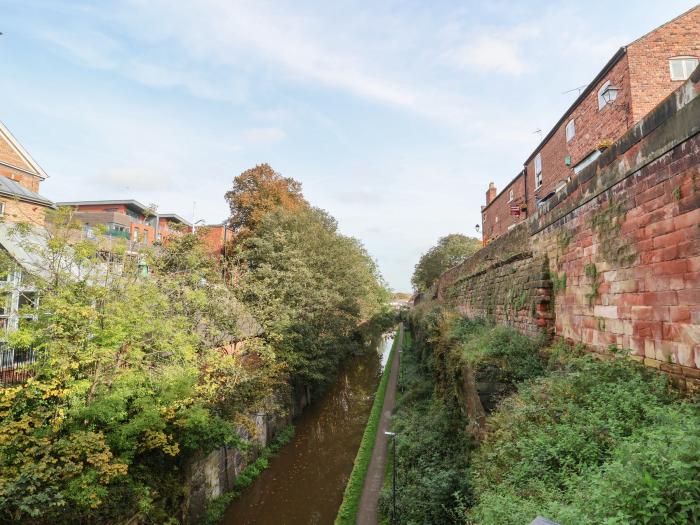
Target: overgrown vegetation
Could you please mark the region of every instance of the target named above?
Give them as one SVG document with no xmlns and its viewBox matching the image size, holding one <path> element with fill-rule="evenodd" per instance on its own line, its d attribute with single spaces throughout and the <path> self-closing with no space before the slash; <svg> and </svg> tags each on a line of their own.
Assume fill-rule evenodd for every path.
<svg viewBox="0 0 700 525">
<path fill-rule="evenodd" d="M 617 358 L 606 360 L 560 343 L 548 348 L 543 341 L 533 342 L 504 327 L 494 327 L 477 320 L 463 320 L 439 307 L 424 303 L 414 310 L 411 323 L 417 341 L 402 355 L 406 390 L 398 403 L 394 428 L 398 433 L 398 485 L 400 524 L 457 523 L 480 525 L 519 525 L 541 515 L 567 525 L 622 524 L 687 524 L 700 522 L 700 411 L 698 405 L 673 389 L 665 376 L 617 353 Z M 486 439 L 469 444 L 466 391 L 461 388 L 464 370 L 454 363 L 466 363 L 477 376 L 482 400 L 494 390 L 501 399 L 487 419 Z M 388 516 L 390 497 L 388 484 L 382 499 L 382 512 Z M 503 383 L 509 388 L 492 388 Z"/>
<path fill-rule="evenodd" d="M 398 523 L 433 524 L 459 523 L 460 517 L 455 511 L 468 491 L 467 471 L 472 438 L 464 432 L 463 417 L 457 404 L 453 402 L 447 402 L 436 393 L 434 386 L 434 359 L 419 360 L 420 351 L 407 336 L 402 355 L 401 389 L 397 401 L 392 430 L 397 433 L 397 505 Z M 388 518 L 391 513 L 392 498 L 391 475 L 391 465 L 388 465 L 388 474 L 380 497 L 379 508 L 382 515 Z"/>
<path fill-rule="evenodd" d="M 227 251 L 230 259 L 222 261 L 208 255 L 202 240 L 193 234 L 174 235 L 160 248 L 137 246 L 97 231 L 95 238 L 86 238 L 70 209 L 59 210 L 45 231 L 18 224 L 15 234 L 24 251 L 31 254 L 32 276 L 39 298 L 38 305 L 24 309 L 19 329 L 11 334 L 9 344 L 18 351 L 33 351 L 37 358 L 26 384 L 0 387 L 0 523 L 116 523 L 139 514 L 154 523 L 177 523 L 185 501 L 183 476 L 190 461 L 224 445 L 245 451 L 251 444 L 240 436 L 255 434 L 254 414 L 285 412 L 289 384 L 315 387 L 333 376 L 341 359 L 362 346 L 365 335 L 394 321 L 387 304 L 388 295 L 375 264 L 357 240 L 341 235 L 332 216 L 307 205 L 299 184 L 264 169 L 243 173 L 227 196 L 232 206 L 232 223 L 237 229 L 237 244 Z M 264 467 L 264 455 L 239 482 Z M 5 260 L 6 269 L 18 270 L 17 261 Z"/>
<path fill-rule="evenodd" d="M 345 489 L 344 496 L 335 521 L 335 525 L 355 525 L 357 518 L 358 508 L 365 480 L 372 455 L 377 432 L 384 404 L 384 400 L 396 348 L 398 344 L 398 332 L 395 337 L 388 357 L 387 364 L 384 369 L 376 392 L 370 414 L 363 434 L 349 479 Z"/>
</svg>

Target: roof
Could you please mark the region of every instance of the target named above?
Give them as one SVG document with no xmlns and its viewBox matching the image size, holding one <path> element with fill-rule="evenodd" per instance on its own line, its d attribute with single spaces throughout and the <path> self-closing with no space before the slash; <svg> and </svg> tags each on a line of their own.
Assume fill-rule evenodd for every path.
<svg viewBox="0 0 700 525">
<path fill-rule="evenodd" d="M 188 226 L 193 226 L 190 222 L 178 215 L 173 213 L 167 213 L 163 214 L 158 214 L 158 217 L 173 220 L 179 222 Z"/>
<path fill-rule="evenodd" d="M 48 176 L 37 162 L 35 161 L 10 132 L 8 128 L 0 121 L 0 135 L 4 136 L 7 141 L 19 156 L 30 166 L 34 169 L 35 173 L 31 173 L 42 179 L 42 180 L 48 178 Z M 27 171 L 17 166 L 12 166 L 12 167 L 26 172 Z"/>
<path fill-rule="evenodd" d="M 550 139 L 561 125 L 573 112 L 578 106 L 593 90 L 602 79 L 620 60 L 626 53 L 627 47 L 623 46 L 618 50 L 603 68 L 581 93 L 547 134 L 537 146 L 526 160 L 525 164 L 529 163 Z"/>
<path fill-rule="evenodd" d="M 45 256 L 48 245 L 47 229 L 34 226 L 26 228 L 18 228 L 16 224 L 0 222 L 0 246 L 5 249 L 12 258 L 26 271 L 43 279 L 50 277 Z M 74 275 L 80 275 L 80 269 L 72 262 L 65 262 L 66 267 L 62 268 Z"/>
<path fill-rule="evenodd" d="M 37 193 L 28 189 L 19 183 L 4 176 L 0 176 L 0 195 L 6 196 L 19 199 L 21 201 L 29 202 L 48 207 L 54 207 L 53 202 Z"/>
<path fill-rule="evenodd" d="M 71 201 L 57 202 L 57 206 L 72 206 L 74 207 L 83 206 L 118 205 L 125 205 L 135 211 L 142 213 L 151 210 L 152 208 L 132 199 L 128 199 L 124 200 L 104 200 L 82 201 Z"/>
</svg>

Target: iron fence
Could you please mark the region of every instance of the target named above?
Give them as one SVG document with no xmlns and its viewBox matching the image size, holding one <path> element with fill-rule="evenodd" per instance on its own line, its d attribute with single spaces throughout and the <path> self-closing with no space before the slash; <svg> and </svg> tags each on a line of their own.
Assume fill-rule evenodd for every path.
<svg viewBox="0 0 700 525">
<path fill-rule="evenodd" d="M 37 359 L 33 350 L 19 350 L 11 348 L 3 344 L 0 348 L 0 385 L 9 385 L 23 382 L 31 375 L 30 365 Z"/>
</svg>

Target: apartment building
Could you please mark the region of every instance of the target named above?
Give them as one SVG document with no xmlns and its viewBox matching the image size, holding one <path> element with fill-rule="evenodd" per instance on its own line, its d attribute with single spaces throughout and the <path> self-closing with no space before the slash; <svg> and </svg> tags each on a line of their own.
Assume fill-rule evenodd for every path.
<svg viewBox="0 0 700 525">
<path fill-rule="evenodd" d="M 107 235 L 116 238 L 122 238 L 137 244 L 147 246 L 167 242 L 168 237 L 178 234 L 183 231 L 191 231 L 192 224 L 177 214 L 170 213 L 164 214 L 158 214 L 150 207 L 146 206 L 135 200 L 97 200 L 95 201 L 80 201 L 60 202 L 56 205 L 72 207 L 74 211 L 74 218 L 82 223 L 87 235 L 92 235 L 96 226 L 105 226 Z"/>
<path fill-rule="evenodd" d="M 595 160 L 600 154 L 685 81 L 700 63 L 700 4 L 618 50 L 546 135 L 525 162 L 522 171 L 498 194 L 492 182 L 486 194 L 486 205 L 482 207 L 482 235 L 485 243 L 499 236 L 537 210 L 538 206 L 563 189 L 569 181 Z"/>
</svg>

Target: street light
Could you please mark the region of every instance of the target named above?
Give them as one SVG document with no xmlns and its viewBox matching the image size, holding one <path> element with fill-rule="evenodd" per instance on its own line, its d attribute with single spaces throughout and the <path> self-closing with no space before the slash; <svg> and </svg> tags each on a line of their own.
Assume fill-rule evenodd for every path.
<svg viewBox="0 0 700 525">
<path fill-rule="evenodd" d="M 619 89 L 618 87 L 612 85 L 608 85 L 601 94 L 601 98 L 602 97 L 606 105 L 609 105 L 616 100 Z"/>
<path fill-rule="evenodd" d="M 395 525 L 398 523 L 396 517 L 396 433 L 394 432 L 385 431 L 385 435 L 386 435 L 392 438 L 393 446 L 393 455 L 392 480 L 392 523 Z"/>
<path fill-rule="evenodd" d="M 479 233 L 480 229 L 480 225 L 478 224 L 476 224 L 475 227 L 477 233 Z"/>
</svg>

